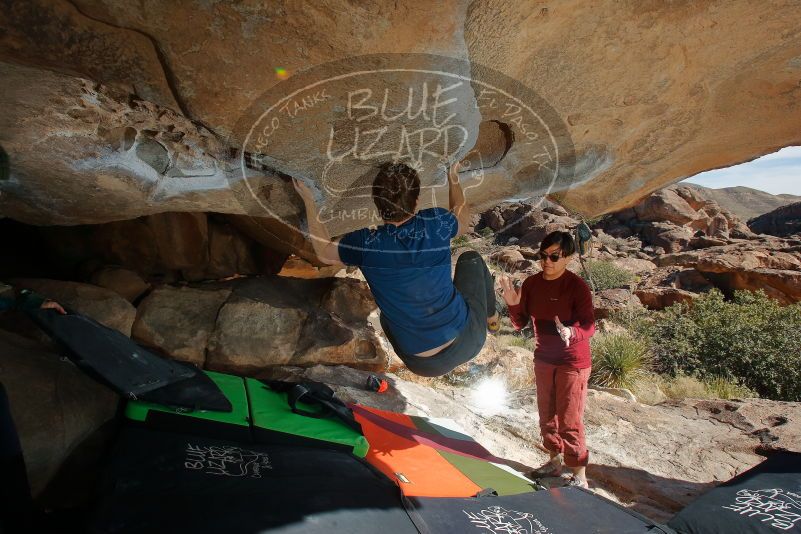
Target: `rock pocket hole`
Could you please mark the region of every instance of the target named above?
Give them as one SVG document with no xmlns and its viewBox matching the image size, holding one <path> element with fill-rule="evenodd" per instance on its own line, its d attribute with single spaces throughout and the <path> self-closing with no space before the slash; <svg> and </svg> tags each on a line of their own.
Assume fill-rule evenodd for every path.
<svg viewBox="0 0 801 534">
<path fill-rule="evenodd" d="M 469 167 L 464 166 L 472 170 L 476 169 L 493 167 L 499 163 L 509 151 L 514 143 L 514 133 L 509 125 L 495 120 L 483 121 L 479 126 L 478 138 L 474 147 L 466 156 L 463 160 L 463 164 L 469 163 Z"/>
<path fill-rule="evenodd" d="M 136 153 L 139 158 L 150 166 L 160 174 L 164 174 L 169 167 L 170 162 L 168 150 L 160 143 L 150 138 L 145 138 L 136 146 Z"/>
<path fill-rule="evenodd" d="M 774 427 L 781 426 L 785 424 L 789 421 L 787 417 L 781 416 L 770 416 L 767 421 L 770 427 Z"/>
<path fill-rule="evenodd" d="M 755 431 L 751 433 L 751 435 L 757 437 L 762 445 L 766 445 L 774 442 L 779 440 L 779 438 L 770 433 L 770 431 L 766 428 L 764 429 L 760 429 Z"/>
<path fill-rule="evenodd" d="M 122 137 L 122 147 L 124 151 L 128 150 L 134 145 L 137 133 L 136 129 L 132 127 L 125 127 Z"/>
<path fill-rule="evenodd" d="M 368 360 L 376 358 L 376 349 L 373 343 L 364 339 L 358 341 L 355 352 L 356 358 L 360 360 Z"/>
</svg>

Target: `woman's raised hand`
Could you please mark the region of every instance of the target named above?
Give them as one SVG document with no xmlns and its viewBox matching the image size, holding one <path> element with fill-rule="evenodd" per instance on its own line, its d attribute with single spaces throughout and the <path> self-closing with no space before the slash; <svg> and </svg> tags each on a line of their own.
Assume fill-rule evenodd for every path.
<svg viewBox="0 0 801 534">
<path fill-rule="evenodd" d="M 502 291 L 502 297 L 508 306 L 512 306 L 520 304 L 521 296 L 521 288 L 515 288 L 512 278 L 505 275 L 500 278 L 500 284 Z"/>
</svg>

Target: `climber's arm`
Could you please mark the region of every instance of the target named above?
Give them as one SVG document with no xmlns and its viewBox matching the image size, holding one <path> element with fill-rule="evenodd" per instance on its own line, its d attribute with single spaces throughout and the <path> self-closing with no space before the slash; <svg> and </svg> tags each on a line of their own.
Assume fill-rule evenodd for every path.
<svg viewBox="0 0 801 534">
<path fill-rule="evenodd" d="M 304 183 L 296 179 L 293 179 L 293 185 L 303 200 L 305 207 L 310 239 L 317 258 L 322 262 L 329 265 L 342 265 L 343 263 L 340 257 L 338 248 L 339 240 L 332 240 L 326 228 L 319 219 L 312 192 Z"/>
<path fill-rule="evenodd" d="M 62 314 L 66 314 L 65 310 L 59 303 L 41 296 L 27 289 L 22 289 L 16 298 L 6 297 L 0 298 L 0 311 L 11 310 L 30 311 L 38 309 L 53 309 Z"/>
<path fill-rule="evenodd" d="M 457 162 L 451 166 L 448 174 L 449 190 L 449 208 L 456 218 L 458 222 L 458 230 L 456 236 L 462 235 L 468 232 L 470 219 L 470 210 L 466 203 L 464 193 L 460 184 L 458 175 L 461 163 Z"/>
</svg>

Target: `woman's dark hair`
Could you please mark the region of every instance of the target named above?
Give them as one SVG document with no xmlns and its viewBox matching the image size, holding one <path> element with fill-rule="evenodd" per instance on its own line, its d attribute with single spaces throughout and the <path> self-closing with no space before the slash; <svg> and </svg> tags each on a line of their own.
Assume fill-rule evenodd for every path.
<svg viewBox="0 0 801 534">
<path fill-rule="evenodd" d="M 420 188 L 420 180 L 417 171 L 403 163 L 385 163 L 380 168 L 374 180 L 372 188 L 373 199 L 380 215 L 383 220 L 389 222 L 396 222 L 413 215 Z"/>
<path fill-rule="evenodd" d="M 558 244 L 561 250 L 563 257 L 568 257 L 575 253 L 576 249 L 574 239 L 570 233 L 562 231 L 554 231 L 546 236 L 540 244 L 540 251 L 543 252 L 548 248 L 554 245 Z"/>
</svg>

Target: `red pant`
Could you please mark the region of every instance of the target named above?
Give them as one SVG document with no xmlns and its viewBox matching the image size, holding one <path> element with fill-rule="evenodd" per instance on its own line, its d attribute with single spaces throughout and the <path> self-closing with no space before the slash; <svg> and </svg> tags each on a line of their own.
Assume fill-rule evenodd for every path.
<svg viewBox="0 0 801 534">
<path fill-rule="evenodd" d="M 538 407 L 541 434 L 545 448 L 553 454 L 563 453 L 565 465 L 569 467 L 587 466 L 589 455 L 585 440 L 583 417 L 588 381 L 591 369 L 576 369 L 569 366 L 557 366 L 535 360 L 535 369 Z"/>
</svg>

